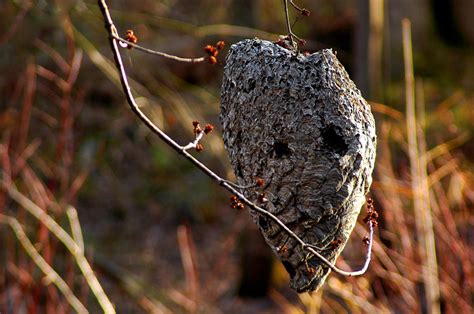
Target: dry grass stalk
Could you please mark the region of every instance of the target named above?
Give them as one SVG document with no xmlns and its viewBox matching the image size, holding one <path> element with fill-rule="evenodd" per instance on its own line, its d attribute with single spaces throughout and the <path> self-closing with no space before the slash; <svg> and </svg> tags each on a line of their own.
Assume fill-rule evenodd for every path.
<svg viewBox="0 0 474 314">
<path fill-rule="evenodd" d="M 74 294 L 71 289 L 61 277 L 48 263 L 40 254 L 28 238 L 25 232 L 18 221 L 18 220 L 13 217 L 0 214 L 0 222 L 9 225 L 19 242 L 27 253 L 38 267 L 45 275 L 49 282 L 52 282 L 61 292 L 74 310 L 79 313 L 89 313 L 87 309 Z"/>
<path fill-rule="evenodd" d="M 424 286 L 427 299 L 428 313 L 439 313 L 440 309 L 440 305 L 439 300 L 440 296 L 438 272 L 438 266 L 436 256 L 436 250 L 430 203 L 429 189 L 427 177 L 426 160 L 426 149 L 419 141 L 420 138 L 424 143 L 424 137 L 422 129 L 418 131 L 421 124 L 417 123 L 415 111 L 415 84 L 414 80 L 411 38 L 411 24 L 407 18 L 402 21 L 403 40 L 406 92 L 406 119 L 411 176 L 416 227 L 419 244 L 419 249 L 422 265 L 422 270 L 424 281 Z"/>
<path fill-rule="evenodd" d="M 82 251 L 82 252 L 86 251 L 84 249 L 84 244 L 82 232 L 81 227 L 78 216 L 77 211 L 73 206 L 68 206 L 66 210 L 66 213 L 70 224 L 72 237 L 74 241 L 79 247 Z"/>
<path fill-rule="evenodd" d="M 115 313 L 115 309 L 105 293 L 84 254 L 84 252 L 81 248 L 65 230 L 52 218 L 38 206 L 12 186 L 5 186 L 3 181 L 2 184 L 11 198 L 19 204 L 37 219 L 43 223 L 45 227 L 59 239 L 73 256 L 83 275 L 104 312 L 107 313 Z"/>
<path fill-rule="evenodd" d="M 195 262 L 195 258 L 193 250 L 194 245 L 191 237 L 190 230 L 184 225 L 180 225 L 177 229 L 177 236 L 181 257 L 182 262 L 185 273 L 186 280 L 187 290 L 190 295 L 190 299 L 193 300 L 193 306 L 189 310 L 191 312 L 195 312 L 197 308 L 198 295 L 199 287 L 198 276 L 196 270 Z"/>
</svg>

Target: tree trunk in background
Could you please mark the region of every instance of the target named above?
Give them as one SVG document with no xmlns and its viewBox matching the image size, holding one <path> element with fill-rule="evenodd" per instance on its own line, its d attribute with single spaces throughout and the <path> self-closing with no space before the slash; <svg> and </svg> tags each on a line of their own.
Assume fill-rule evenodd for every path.
<svg viewBox="0 0 474 314">
<path fill-rule="evenodd" d="M 266 295 L 270 284 L 272 264 L 273 260 L 271 252 L 256 227 L 250 223 L 239 236 L 240 240 L 239 250 L 240 256 L 240 270 L 241 274 L 238 292 L 238 296 L 249 297 L 261 297 Z M 238 25 L 243 25 L 249 27 L 257 27 L 256 8 L 258 4 L 256 0 L 236 0 L 231 2 L 230 10 L 233 24 Z"/>
<path fill-rule="evenodd" d="M 256 27 L 256 18 L 255 13 L 256 15 L 255 9 L 257 4 L 255 0 L 236 0 L 231 2 L 229 10 L 231 18 L 231 23 L 238 25 L 242 25 L 248 27 Z"/>
<path fill-rule="evenodd" d="M 369 61 L 368 51 L 369 35 L 369 5 L 368 0 L 357 0 L 358 8 L 358 15 L 354 34 L 355 38 L 353 51 L 354 57 L 353 65 L 354 73 L 354 80 L 364 97 L 369 97 L 369 77 L 368 73 Z"/>
<path fill-rule="evenodd" d="M 273 257 L 271 251 L 266 244 L 257 227 L 249 221 L 245 228 L 239 237 L 240 268 L 241 272 L 238 295 L 244 297 L 262 297 L 267 294 L 271 278 Z"/>
<path fill-rule="evenodd" d="M 382 58 L 384 38 L 384 0 L 358 0 L 358 16 L 355 34 L 354 46 L 354 56 L 355 80 L 359 88 L 364 96 L 377 101 L 382 101 L 382 78 L 383 58 Z"/>
</svg>

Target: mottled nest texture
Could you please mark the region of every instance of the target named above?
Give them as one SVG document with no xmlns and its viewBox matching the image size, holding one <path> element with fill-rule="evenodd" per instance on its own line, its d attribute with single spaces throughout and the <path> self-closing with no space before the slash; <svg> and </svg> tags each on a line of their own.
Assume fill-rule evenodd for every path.
<svg viewBox="0 0 474 314">
<path fill-rule="evenodd" d="M 325 258 L 334 263 L 344 247 L 353 229 L 371 183 L 376 151 L 375 122 L 369 106 L 330 48 L 308 55 L 298 54 L 269 41 L 253 39 L 242 41 L 232 46 L 227 57 L 221 92 L 221 120 L 225 145 L 239 185 L 252 187 L 243 189 L 244 195 L 261 207 L 274 214 L 308 244 L 314 245 Z M 261 231 L 267 243 L 282 262 L 291 277 L 290 286 L 298 292 L 314 291 L 321 287 L 330 270 L 317 257 L 310 255 L 284 230 L 268 217 L 250 210 L 253 219 Z M 257 178 L 265 179 L 263 187 L 254 186 Z"/>
</svg>

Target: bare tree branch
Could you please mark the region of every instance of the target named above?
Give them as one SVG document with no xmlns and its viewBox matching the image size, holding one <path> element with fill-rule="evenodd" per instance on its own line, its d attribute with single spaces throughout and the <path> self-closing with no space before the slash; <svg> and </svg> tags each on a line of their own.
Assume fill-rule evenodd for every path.
<svg viewBox="0 0 474 314">
<path fill-rule="evenodd" d="M 137 116 L 150 130 L 175 151 L 186 158 L 200 170 L 227 190 L 234 195 L 251 209 L 271 219 L 293 238 L 298 242 L 301 247 L 321 260 L 328 268 L 337 273 L 346 276 L 358 276 L 365 273 L 370 262 L 373 234 L 373 222 L 369 222 L 369 230 L 370 234 L 366 259 L 364 266 L 359 271 L 347 271 L 340 269 L 328 260 L 309 244 L 305 242 L 272 213 L 256 205 L 247 198 L 239 191 L 237 190 L 236 185 L 222 178 L 198 160 L 187 151 L 189 145 L 181 146 L 150 120 L 141 110 L 136 102 L 131 90 L 118 45 L 119 39 L 118 32 L 114 24 L 105 0 L 98 0 L 98 4 L 104 17 L 105 27 L 109 37 L 109 41 L 111 49 L 120 78 L 123 90 L 130 108 Z"/>
<path fill-rule="evenodd" d="M 291 22 L 290 24 L 288 5 L 288 0 L 283 0 L 285 16 L 285 18 L 287 29 L 288 35 L 290 42 L 292 48 L 296 51 L 297 49 L 297 45 L 294 40 L 294 35 L 291 28 Z M 291 1 L 290 2 L 293 4 Z"/>
</svg>

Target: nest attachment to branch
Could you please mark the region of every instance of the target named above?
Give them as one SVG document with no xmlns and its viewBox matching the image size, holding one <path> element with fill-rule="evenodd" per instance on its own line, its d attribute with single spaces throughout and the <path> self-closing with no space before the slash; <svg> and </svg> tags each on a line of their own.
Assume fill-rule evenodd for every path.
<svg viewBox="0 0 474 314">
<path fill-rule="evenodd" d="M 307 56 L 293 52 L 271 42 L 254 39 L 240 42 L 232 46 L 226 60 L 221 96 L 221 120 L 225 144 L 239 185 L 255 187 L 244 189 L 244 195 L 261 207 L 274 214 L 297 235 L 333 263 L 344 247 L 353 229 L 371 183 L 376 149 L 375 123 L 369 106 L 331 50 L 323 50 Z M 289 234 L 267 216 L 251 211 L 252 216 L 268 244 L 284 265 L 291 278 L 290 286 L 299 292 L 312 291 L 321 287 L 330 270 L 316 257 L 311 255 Z M 263 178 L 264 186 L 258 186 L 254 184 L 257 178 Z"/>
</svg>

